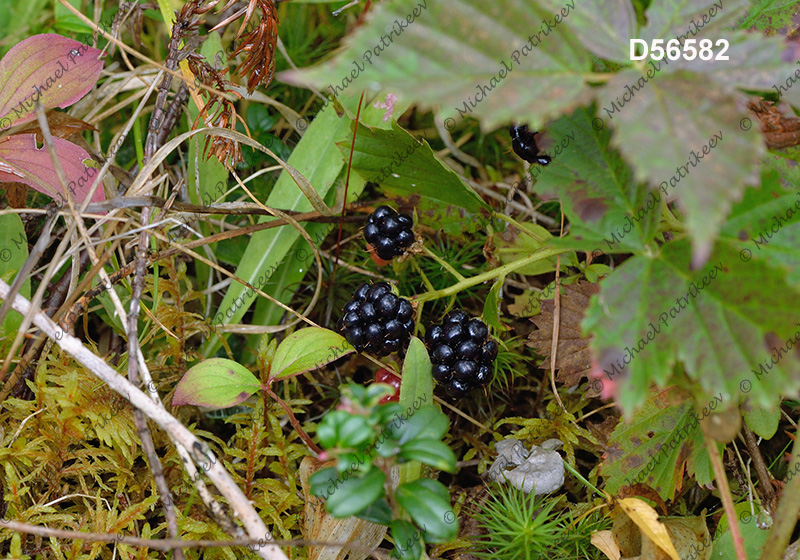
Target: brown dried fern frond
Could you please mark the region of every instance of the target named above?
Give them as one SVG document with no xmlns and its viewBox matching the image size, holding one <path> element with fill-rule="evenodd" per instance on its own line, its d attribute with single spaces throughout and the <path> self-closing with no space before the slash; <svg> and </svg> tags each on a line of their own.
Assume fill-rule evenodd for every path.
<svg viewBox="0 0 800 560">
<path fill-rule="evenodd" d="M 237 39 L 241 39 L 241 43 L 231 55 L 232 58 L 241 53 L 248 53 L 244 62 L 237 67 L 236 71 L 240 77 L 249 75 L 247 86 L 248 93 L 252 93 L 259 84 L 265 87 L 271 83 L 274 74 L 275 60 L 274 56 L 277 44 L 277 38 L 278 20 L 276 7 L 273 0 L 250 0 L 243 19 L 237 34 Z M 260 18 L 257 26 L 246 35 L 242 36 L 245 27 L 252 19 L 257 8 L 261 11 Z"/>
</svg>

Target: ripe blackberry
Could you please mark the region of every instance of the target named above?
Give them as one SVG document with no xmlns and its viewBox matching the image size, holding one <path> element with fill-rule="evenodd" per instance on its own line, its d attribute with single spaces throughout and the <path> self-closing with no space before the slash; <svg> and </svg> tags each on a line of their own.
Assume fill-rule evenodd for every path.
<svg viewBox="0 0 800 560">
<path fill-rule="evenodd" d="M 454 398 L 464 397 L 472 387 L 484 386 L 490 381 L 492 374 L 492 364 L 497 356 L 498 348 L 497 343 L 488 336 L 488 329 L 482 321 L 476 318 L 471 318 L 462 310 L 453 310 L 445 316 L 442 324 L 433 326 L 427 333 L 426 341 L 430 351 L 433 377 L 440 383 L 445 385 L 447 393 Z"/>
<path fill-rule="evenodd" d="M 367 224 L 364 229 L 364 236 L 366 240 L 374 249 L 378 257 L 386 262 L 405 253 L 406 249 L 412 245 L 415 239 L 413 231 L 413 220 L 408 214 L 399 214 L 388 206 L 383 205 L 377 208 L 367 219 Z"/>
<path fill-rule="evenodd" d="M 382 281 L 371 285 L 366 283 L 357 288 L 352 299 L 343 307 L 343 314 L 338 323 L 338 328 L 358 352 L 367 351 L 379 356 L 384 356 L 397 351 L 403 351 L 407 346 L 413 327 L 413 309 L 409 301 L 392 293 L 390 285 Z"/>
<path fill-rule="evenodd" d="M 512 125 L 509 130 L 510 135 L 512 139 L 512 147 L 514 152 L 521 158 L 530 163 L 537 163 L 541 165 L 547 165 L 552 161 L 551 157 L 545 154 L 540 154 L 540 151 L 536 144 L 535 135 L 539 134 L 539 131 L 530 131 L 528 125 Z"/>
</svg>

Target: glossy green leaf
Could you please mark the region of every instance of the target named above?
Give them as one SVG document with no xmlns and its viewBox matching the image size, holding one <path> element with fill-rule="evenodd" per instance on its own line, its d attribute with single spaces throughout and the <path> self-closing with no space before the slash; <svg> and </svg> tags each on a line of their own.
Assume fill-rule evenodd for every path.
<svg viewBox="0 0 800 560">
<path fill-rule="evenodd" d="M 458 524 L 453 522 L 454 518 L 453 511 L 450 505 L 449 497 L 445 498 L 431 489 L 423 478 L 409 483 L 401 484 L 396 491 L 396 498 L 399 504 L 408 512 L 415 524 L 424 529 L 424 537 L 426 542 L 446 542 L 455 538 L 458 533 Z"/>
<path fill-rule="evenodd" d="M 359 518 L 370 522 L 387 526 L 391 524 L 393 517 L 391 509 L 385 499 L 381 499 L 374 502 L 358 515 Z"/>
<path fill-rule="evenodd" d="M 409 407 L 418 402 L 422 403 L 433 402 L 433 382 L 431 372 L 431 364 L 426 347 L 419 338 L 412 336 L 403 364 L 399 403 L 403 407 Z"/>
<path fill-rule="evenodd" d="M 201 362 L 188 370 L 178 384 L 172 402 L 172 406 L 192 405 L 216 408 L 224 408 L 240 404 L 261 388 L 261 384 L 247 368 L 231 360 L 220 358 L 212 358 Z"/>
<path fill-rule="evenodd" d="M 414 527 L 411 523 L 405 520 L 398 519 L 392 522 L 390 526 L 392 538 L 395 544 L 392 555 L 401 560 L 419 560 L 423 552 L 423 548 L 420 541 L 421 537 L 420 531 Z"/>
<path fill-rule="evenodd" d="M 418 337 L 412 337 L 403 365 L 399 403 L 401 408 L 407 411 L 419 409 L 423 403 L 433 402 L 433 381 L 431 373 L 432 367 L 426 347 Z M 399 479 L 401 483 L 408 482 L 418 479 L 421 475 L 421 465 L 417 462 L 411 461 L 399 466 Z M 416 417 L 416 413 L 410 416 L 405 412 L 409 419 L 401 428 L 405 429 L 408 423 Z M 383 452 L 388 452 L 388 446 L 380 446 L 379 453 L 385 448 Z"/>
<path fill-rule="evenodd" d="M 448 416 L 432 405 L 425 405 L 415 412 L 409 418 L 395 433 L 399 444 L 402 445 L 417 439 L 432 439 L 439 440 L 446 434 L 449 424 Z"/>
<path fill-rule="evenodd" d="M 759 526 L 769 518 L 768 514 L 759 510 L 758 506 L 752 502 L 746 501 L 735 506 L 735 511 L 737 515 L 737 521 L 747 558 L 759 559 L 770 534 L 770 527 L 760 528 Z M 726 514 L 723 513 L 713 544 L 711 559 L 736 558 L 736 550 L 729 528 L 730 524 Z M 755 510 L 751 511 L 752 506 Z"/>
<path fill-rule="evenodd" d="M 432 439 L 414 439 L 401 446 L 399 455 L 402 459 L 418 461 L 440 470 L 452 473 L 456 471 L 456 457 L 452 450 L 446 445 L 440 441 Z"/>
<path fill-rule="evenodd" d="M 328 494 L 333 492 L 334 484 L 339 476 L 338 470 L 334 467 L 326 467 L 312 474 L 308 479 L 311 493 L 318 497 L 326 497 Z"/>
<path fill-rule="evenodd" d="M 374 466 L 364 476 L 357 478 L 352 476 L 343 481 L 327 499 L 326 503 L 328 512 L 335 517 L 347 517 L 361 513 L 371 504 L 384 496 L 384 489 L 385 475 L 378 467 Z"/>
<path fill-rule="evenodd" d="M 273 358 L 270 375 L 272 379 L 282 379 L 296 375 L 319 368 L 356 350 L 340 335 L 330 330 L 317 327 L 307 327 L 290 334 L 278 347 Z"/>
</svg>

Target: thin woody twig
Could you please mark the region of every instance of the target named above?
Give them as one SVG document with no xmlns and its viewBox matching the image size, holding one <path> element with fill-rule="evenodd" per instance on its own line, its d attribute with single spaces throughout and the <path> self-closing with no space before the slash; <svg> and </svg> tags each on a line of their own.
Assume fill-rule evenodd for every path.
<svg viewBox="0 0 800 560">
<path fill-rule="evenodd" d="M 15 521 L 3 520 L 1 525 L 15 531 L 49 537 L 82 540 L 88 542 L 111 542 L 136 546 L 146 547 L 150 549 L 167 551 L 171 549 L 223 547 L 258 545 L 261 541 L 257 539 L 215 540 L 171 540 L 149 539 L 117 534 L 94 533 L 54 529 Z M 297 540 L 274 541 L 275 545 L 288 546 L 327 547 L 348 549 L 370 555 L 380 560 L 386 560 L 389 556 L 380 551 L 361 545 L 350 543 L 331 542 L 296 539 Z"/>
<path fill-rule="evenodd" d="M 72 356 L 90 372 L 103 381 L 113 390 L 123 396 L 168 434 L 175 441 L 191 452 L 192 459 L 203 467 L 206 474 L 235 511 L 251 538 L 259 538 L 258 550 L 253 551 L 266 560 L 288 560 L 282 550 L 273 543 L 273 538 L 263 521 L 243 493 L 204 442 L 199 439 L 165 409 L 154 402 L 143 392 L 114 370 L 99 356 L 93 353 L 76 338 L 66 333 L 45 314 L 41 312 L 34 312 L 30 302 L 18 294 L 13 301 L 12 308 L 24 316 L 30 314 L 35 325 L 56 341 L 63 350 Z M 7 299 L 11 289 L 6 282 L 0 280 L 0 299 Z"/>
<path fill-rule="evenodd" d="M 127 325 L 128 347 L 128 377 L 131 382 L 138 385 L 140 380 L 138 365 L 140 350 L 138 343 L 138 324 L 141 296 L 143 291 L 149 235 L 147 229 L 143 229 L 140 234 L 139 245 L 135 258 L 135 270 Z M 177 517 L 172 507 L 173 502 L 171 493 L 165 478 L 160 459 L 156 452 L 152 436 L 143 413 L 138 409 L 134 408 L 134 419 L 142 445 L 142 449 L 146 457 L 163 505 L 163 509 L 170 537 L 175 540 L 179 535 Z M 142 372 L 153 399 L 158 401 L 158 395 L 148 371 Z M 145 226 L 149 220 L 150 212 L 150 207 L 144 207 L 141 213 L 141 222 Z M 183 549 L 173 549 L 173 554 L 176 560 L 185 560 Z"/>
</svg>

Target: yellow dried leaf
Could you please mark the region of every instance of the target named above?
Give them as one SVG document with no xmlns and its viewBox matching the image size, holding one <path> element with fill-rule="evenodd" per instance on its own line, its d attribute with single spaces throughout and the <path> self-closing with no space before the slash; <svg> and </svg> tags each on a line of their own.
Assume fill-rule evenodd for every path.
<svg viewBox="0 0 800 560">
<path fill-rule="evenodd" d="M 611 560 L 620 560 L 621 554 L 613 535 L 612 531 L 608 530 L 595 532 L 591 536 L 591 543 L 607 556 Z"/>
<path fill-rule="evenodd" d="M 673 560 L 681 560 L 679 555 L 673 544 L 666 526 L 658 520 L 658 513 L 648 503 L 636 498 L 626 498 L 617 502 L 623 510 L 638 527 L 642 531 L 643 535 L 647 537 L 662 550 L 668 554 Z"/>
</svg>

